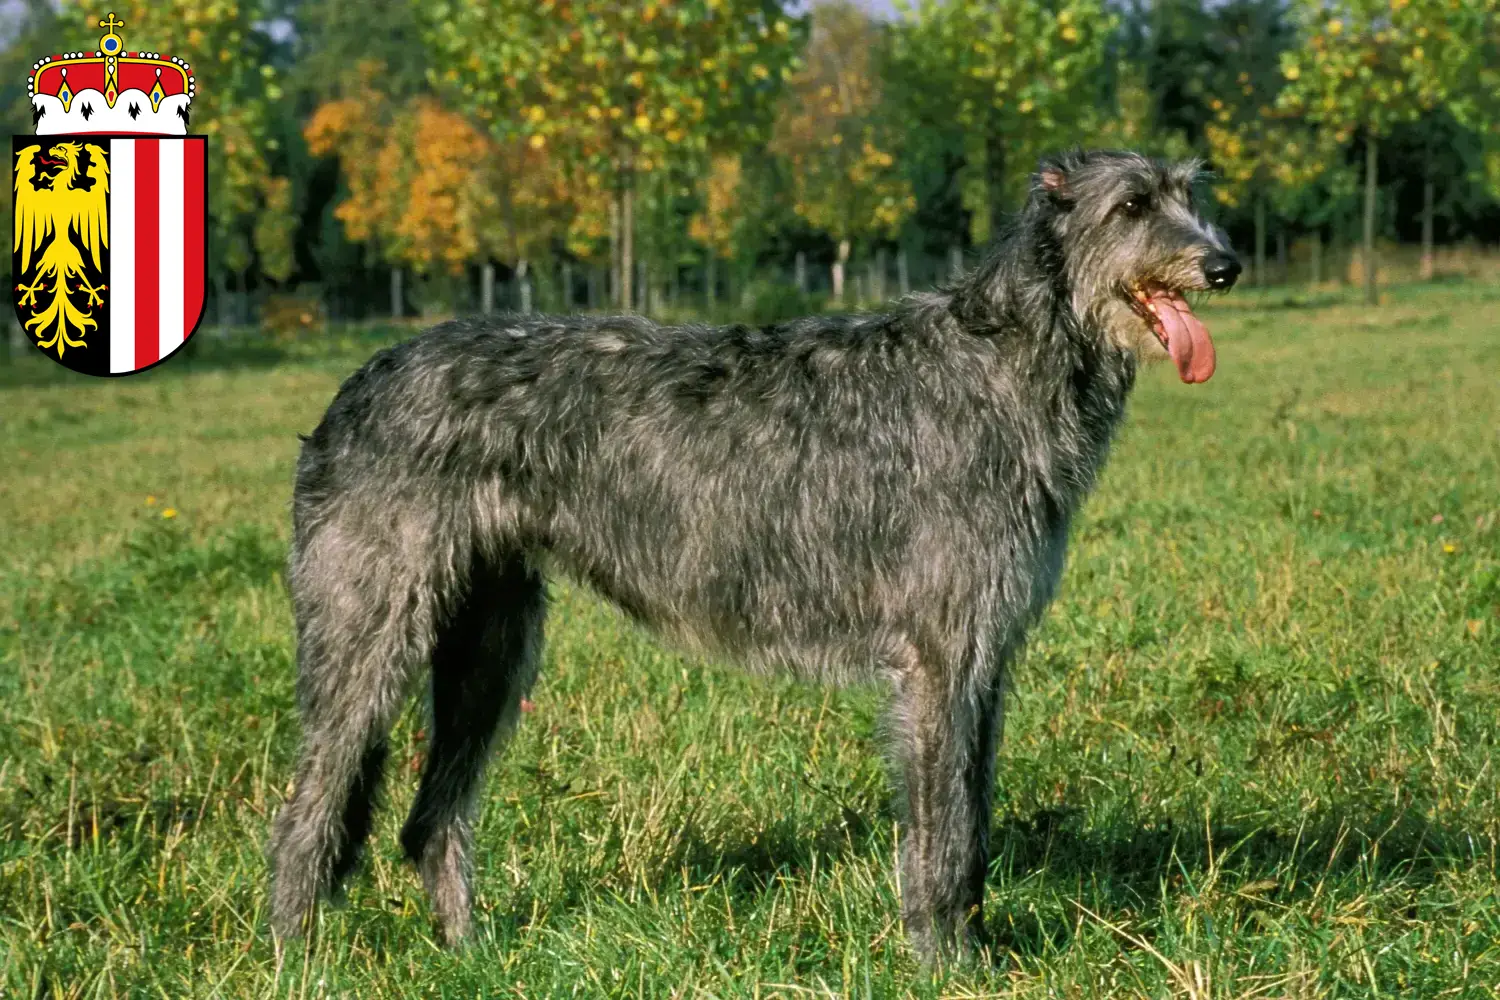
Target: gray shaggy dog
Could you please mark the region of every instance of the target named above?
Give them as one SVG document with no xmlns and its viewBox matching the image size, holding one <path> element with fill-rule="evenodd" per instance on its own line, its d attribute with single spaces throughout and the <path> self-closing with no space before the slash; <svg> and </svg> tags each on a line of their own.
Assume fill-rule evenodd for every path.
<svg viewBox="0 0 1500 1000">
<path fill-rule="evenodd" d="M 1042 162 L 1026 205 L 980 265 L 945 289 L 904 299 L 882 315 L 810 318 L 763 328 L 661 327 L 637 316 L 457 319 L 376 356 L 346 381 L 297 462 L 289 578 L 297 625 L 303 745 L 293 793 L 274 824 L 271 921 L 279 938 L 306 930 L 318 895 L 342 883 L 369 832 L 388 730 L 426 663 L 431 665 L 431 737 L 421 786 L 400 840 L 421 873 L 446 940 L 456 943 L 470 928 L 470 808 L 497 734 L 510 730 L 539 666 L 549 567 L 585 582 L 633 617 L 688 648 L 831 683 L 883 680 L 892 692 L 889 729 L 904 809 L 899 860 L 903 921 L 919 954 L 932 958 L 981 948 L 995 749 L 1001 733 L 1006 668 L 1056 590 L 1071 520 L 1098 476 L 1142 358 L 1171 357 L 1185 382 L 1202 382 L 1214 372 L 1213 345 L 1182 292 L 1230 288 L 1240 269 L 1222 234 L 1201 218 L 1191 202 L 1198 164 L 1161 162 L 1126 152 L 1075 152 Z"/>
</svg>

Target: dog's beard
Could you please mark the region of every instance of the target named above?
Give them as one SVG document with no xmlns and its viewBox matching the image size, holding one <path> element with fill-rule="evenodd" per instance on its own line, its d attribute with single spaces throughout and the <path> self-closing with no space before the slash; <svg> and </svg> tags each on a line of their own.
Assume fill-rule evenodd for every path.
<svg viewBox="0 0 1500 1000">
<path fill-rule="evenodd" d="M 1125 302 L 1117 297 L 1111 297 L 1095 310 L 1098 325 L 1104 332 L 1108 340 L 1118 349 L 1132 353 L 1138 360 L 1153 363 L 1168 360 L 1170 356 L 1165 346 L 1136 312 Z"/>
</svg>

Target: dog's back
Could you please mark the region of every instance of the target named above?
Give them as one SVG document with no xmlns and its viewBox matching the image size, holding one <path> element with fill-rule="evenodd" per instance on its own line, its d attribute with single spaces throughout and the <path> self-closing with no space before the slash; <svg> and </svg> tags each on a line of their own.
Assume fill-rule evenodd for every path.
<svg viewBox="0 0 1500 1000">
<path fill-rule="evenodd" d="M 1017 405 L 1019 392 L 1006 393 L 1005 343 L 964 341 L 956 331 L 918 327 L 919 303 L 908 313 L 756 328 L 662 328 L 634 318 L 455 320 L 378 356 L 348 381 L 303 450 L 295 496 L 299 547 L 351 511 L 382 540 L 411 534 L 411 517 L 436 527 L 420 547 L 459 565 L 477 551 L 538 557 L 583 580 L 638 618 L 681 642 L 840 681 L 885 667 L 890 634 L 921 630 L 931 608 L 986 585 L 995 572 L 983 556 L 1006 543 L 1012 560 L 1020 554 L 1004 519 L 1015 516 L 1036 456 L 1010 444 L 1026 414 L 1014 414 L 1012 435 L 993 430 L 1004 407 Z M 1033 519 L 1063 517 L 1056 504 Z"/>
</svg>

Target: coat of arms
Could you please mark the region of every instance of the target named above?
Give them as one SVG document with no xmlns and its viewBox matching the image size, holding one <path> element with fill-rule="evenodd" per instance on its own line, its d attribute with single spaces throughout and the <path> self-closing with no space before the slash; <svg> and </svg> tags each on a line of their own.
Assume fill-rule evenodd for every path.
<svg viewBox="0 0 1500 1000">
<path fill-rule="evenodd" d="M 202 316 L 205 290 L 206 137 L 187 134 L 189 109 L 196 83 L 186 62 L 154 52 L 125 50 L 117 29 L 126 26 L 111 13 L 98 24 L 106 30 L 94 52 L 66 52 L 37 60 L 28 81 L 36 135 L 13 137 L 14 187 L 13 271 L 17 314 L 30 339 L 45 353 L 75 371 L 102 376 L 132 374 L 166 359 L 191 336 Z"/>
</svg>

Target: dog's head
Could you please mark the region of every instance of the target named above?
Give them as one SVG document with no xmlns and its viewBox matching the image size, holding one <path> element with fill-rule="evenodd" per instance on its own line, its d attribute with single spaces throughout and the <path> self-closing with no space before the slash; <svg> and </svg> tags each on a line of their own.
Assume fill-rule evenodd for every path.
<svg viewBox="0 0 1500 1000">
<path fill-rule="evenodd" d="M 1196 161 L 1170 163 L 1127 152 L 1093 151 L 1072 153 L 1044 160 L 1032 180 L 1032 207 L 1044 213 L 1063 248 L 1062 259 L 1076 312 L 1088 326 L 1102 330 L 1115 345 L 1144 359 L 1172 358 L 1184 383 L 1206 382 L 1215 369 L 1213 342 L 1185 299 L 1186 292 L 1226 290 L 1233 286 L 1242 268 L 1222 232 L 1199 215 L 1192 198 L 1202 170 Z"/>
</svg>

